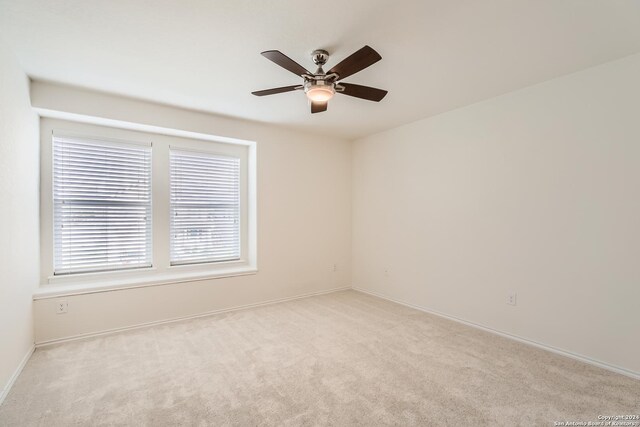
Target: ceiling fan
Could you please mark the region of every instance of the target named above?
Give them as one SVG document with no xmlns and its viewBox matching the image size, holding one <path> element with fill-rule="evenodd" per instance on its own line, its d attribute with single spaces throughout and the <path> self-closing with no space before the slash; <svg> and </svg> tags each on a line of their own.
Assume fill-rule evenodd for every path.
<svg viewBox="0 0 640 427">
<path fill-rule="evenodd" d="M 303 84 L 282 87 L 252 92 L 253 95 L 262 96 L 275 94 L 298 90 L 304 90 L 311 104 L 311 113 L 316 113 L 326 111 L 328 102 L 336 92 L 367 100 L 378 102 L 385 97 L 387 91 L 371 87 L 342 82 L 342 80 L 374 64 L 382 58 L 375 50 L 367 45 L 360 49 L 336 65 L 325 74 L 323 68 L 329 57 L 329 53 L 325 50 L 316 50 L 312 52 L 312 60 L 318 67 L 315 73 L 311 73 L 299 64 L 276 49 L 260 53 L 266 58 L 289 71 L 303 78 Z"/>
</svg>

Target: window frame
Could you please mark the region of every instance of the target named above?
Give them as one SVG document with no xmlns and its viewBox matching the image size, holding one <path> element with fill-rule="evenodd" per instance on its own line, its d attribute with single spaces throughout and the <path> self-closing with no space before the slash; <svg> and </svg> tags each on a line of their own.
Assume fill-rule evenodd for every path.
<svg viewBox="0 0 640 427">
<path fill-rule="evenodd" d="M 234 139 L 199 133 L 140 125 L 130 129 L 41 117 L 41 137 L 40 248 L 41 286 L 37 294 L 51 296 L 125 288 L 159 285 L 257 273 L 257 247 L 256 142 Z M 53 275 L 54 242 L 53 237 L 53 133 L 106 141 L 152 144 L 152 221 L 152 266 L 133 269 Z M 170 202 L 169 151 L 171 147 L 180 150 L 203 152 L 220 155 L 241 157 L 241 260 L 193 264 L 170 265 L 170 229 L 169 222 Z"/>
</svg>

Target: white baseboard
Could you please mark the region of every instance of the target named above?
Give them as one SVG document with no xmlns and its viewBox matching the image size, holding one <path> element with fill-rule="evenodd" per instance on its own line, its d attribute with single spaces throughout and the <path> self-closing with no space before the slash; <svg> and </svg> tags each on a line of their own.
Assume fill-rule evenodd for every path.
<svg viewBox="0 0 640 427">
<path fill-rule="evenodd" d="M 353 290 L 367 294 L 399 304 L 421 311 L 441 317 L 479 329 L 532 346 L 585 363 L 636 379 L 640 380 L 640 373 L 624 368 L 613 365 L 578 354 L 515 335 L 501 331 L 479 324 L 442 313 L 437 311 L 396 299 L 380 293 L 356 287 L 352 287 Z"/>
<path fill-rule="evenodd" d="M 263 306 L 299 299 L 351 289 L 348 285 L 344 287 L 334 288 L 327 290 L 306 293 L 298 295 L 249 304 L 220 309 L 192 315 L 179 317 L 156 321 L 142 323 L 129 326 L 76 335 L 63 338 L 41 341 L 35 343 L 35 347 L 38 348 L 61 343 L 91 338 L 99 336 L 115 334 L 121 332 L 149 327 L 159 325 L 183 321 L 228 312 Z"/>
<path fill-rule="evenodd" d="M 0 405 L 2 405 L 10 390 L 19 376 L 28 361 L 35 350 L 35 346 L 32 345 L 27 352 L 14 372 L 7 383 L 2 390 L 0 394 Z"/>
</svg>

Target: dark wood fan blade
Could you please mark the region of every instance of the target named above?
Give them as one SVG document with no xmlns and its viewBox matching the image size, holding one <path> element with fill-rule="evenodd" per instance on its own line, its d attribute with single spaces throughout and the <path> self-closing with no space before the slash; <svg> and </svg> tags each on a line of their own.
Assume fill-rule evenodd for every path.
<svg viewBox="0 0 640 427">
<path fill-rule="evenodd" d="M 294 86 L 290 86 L 275 88 L 264 90 L 256 91 L 252 92 L 253 95 L 258 96 L 262 96 L 275 94 L 292 91 L 296 90 L 296 88 L 300 86 L 298 85 L 292 85 Z"/>
<path fill-rule="evenodd" d="M 370 46 L 365 46 L 349 56 L 332 68 L 327 74 L 335 73 L 339 75 L 338 81 L 356 73 L 366 68 L 383 58 L 374 50 Z"/>
<path fill-rule="evenodd" d="M 354 84 L 344 83 L 341 82 L 340 85 L 344 87 L 344 91 L 336 93 L 341 93 L 347 95 L 363 99 L 377 102 L 381 101 L 386 95 L 388 93 L 387 91 L 371 87 L 358 85 Z"/>
<path fill-rule="evenodd" d="M 311 74 L 306 69 L 296 62 L 279 51 L 277 50 L 271 50 L 260 53 L 265 57 L 278 65 L 295 74 L 299 76 L 306 74 Z"/>
<path fill-rule="evenodd" d="M 313 102 L 312 100 L 311 105 L 311 113 L 316 113 L 326 111 L 327 109 L 328 102 L 327 101 L 323 102 Z"/>
</svg>

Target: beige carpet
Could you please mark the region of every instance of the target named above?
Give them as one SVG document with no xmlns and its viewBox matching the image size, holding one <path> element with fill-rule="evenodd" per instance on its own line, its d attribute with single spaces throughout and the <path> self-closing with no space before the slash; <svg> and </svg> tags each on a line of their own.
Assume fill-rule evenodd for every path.
<svg viewBox="0 0 640 427">
<path fill-rule="evenodd" d="M 135 426 L 204 425 L 277 426 L 321 425 L 347 426 L 352 425 L 533 425 L 552 426 L 554 421 L 596 421 L 598 415 L 640 414 L 640 382 L 503 338 L 353 291 L 347 291 L 44 348 L 36 351 L 0 409 L 0 426 L 130 425 Z"/>
</svg>

